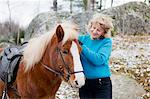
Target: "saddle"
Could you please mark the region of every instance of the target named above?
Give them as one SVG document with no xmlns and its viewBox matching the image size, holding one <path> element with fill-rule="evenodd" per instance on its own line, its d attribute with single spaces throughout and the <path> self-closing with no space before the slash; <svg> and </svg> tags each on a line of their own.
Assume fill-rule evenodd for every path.
<svg viewBox="0 0 150 99">
<path fill-rule="evenodd" d="M 22 55 L 23 49 L 25 46 L 25 44 L 21 45 L 23 46 L 12 46 L 5 48 L 3 52 L 2 53 L 0 60 L 0 77 L 3 82 L 8 84 L 12 84 L 15 80 L 17 75 L 17 70 L 18 72 L 19 65 Z"/>
</svg>

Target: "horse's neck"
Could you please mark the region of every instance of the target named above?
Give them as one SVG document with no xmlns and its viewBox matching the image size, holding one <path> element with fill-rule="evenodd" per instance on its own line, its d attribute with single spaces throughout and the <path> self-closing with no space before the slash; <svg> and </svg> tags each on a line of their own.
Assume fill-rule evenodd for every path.
<svg viewBox="0 0 150 99">
<path fill-rule="evenodd" d="M 60 77 L 52 72 L 51 72 L 47 70 L 46 71 L 46 67 L 45 69 L 42 65 L 38 64 L 40 67 L 39 69 L 38 67 L 34 69 L 38 72 L 35 74 L 39 75 L 36 77 L 39 77 L 35 80 L 38 80 L 35 82 L 38 82 L 37 86 L 39 86 L 43 85 L 42 89 L 43 87 L 46 91 L 47 89 L 47 94 L 53 95 L 55 92 L 56 94 L 56 92 L 58 89 L 61 83 L 61 81 Z"/>
<path fill-rule="evenodd" d="M 3 48 L 0 48 L 0 54 L 3 50 Z"/>
<path fill-rule="evenodd" d="M 41 60 L 34 68 L 33 76 L 35 75 L 39 75 L 37 77 L 39 78 L 35 79 L 35 82 L 38 82 L 38 84 L 36 83 L 37 85 L 35 86 L 39 86 L 43 85 L 42 89 L 43 88 L 45 88 L 45 91 L 46 89 L 48 93 L 46 93 L 52 96 L 55 95 L 55 94 L 59 87 L 61 83 L 61 78 L 59 76 L 52 72 L 47 70 L 40 62 L 41 62 L 46 65 L 51 67 L 52 68 L 53 68 L 51 63 L 52 59 L 50 58 L 52 58 L 50 54 L 52 52 L 50 52 L 51 50 L 49 49 L 52 49 L 50 45 L 49 44 L 44 54 L 42 59 Z"/>
<path fill-rule="evenodd" d="M 55 96 L 56 93 L 61 83 L 61 79 L 59 77 L 52 73 L 48 71 L 39 63 L 40 64 L 36 64 L 31 71 L 29 71 L 26 73 L 25 74 L 23 73 L 24 71 L 20 68 L 17 75 L 19 76 L 17 76 L 18 80 L 17 78 L 17 83 L 18 91 L 22 97 L 38 97 L 42 95 L 42 96 L 46 96 L 51 97 Z"/>
<path fill-rule="evenodd" d="M 43 65 L 39 63 L 40 64 L 36 64 L 39 66 L 35 66 L 34 69 L 33 75 L 37 75 L 36 74 L 38 75 L 37 78 L 38 76 L 37 80 L 42 83 L 43 83 L 42 79 L 43 80 L 45 81 L 45 80 L 48 82 L 44 82 L 46 83 L 44 84 L 49 86 L 50 85 L 54 85 L 59 81 L 61 81 L 60 77 L 54 73 L 50 71 L 47 70 Z M 40 78 L 41 81 L 39 81 Z"/>
</svg>

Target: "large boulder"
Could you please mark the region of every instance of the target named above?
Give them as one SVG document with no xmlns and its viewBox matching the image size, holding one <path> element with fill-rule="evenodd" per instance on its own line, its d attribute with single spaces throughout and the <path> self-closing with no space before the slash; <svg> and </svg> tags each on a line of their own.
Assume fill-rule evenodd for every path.
<svg viewBox="0 0 150 99">
<path fill-rule="evenodd" d="M 89 12 L 77 13 L 72 14 L 68 12 L 62 12 L 58 13 L 52 12 L 44 12 L 46 13 L 41 13 L 35 17 L 29 25 L 27 29 L 26 28 L 25 40 L 27 40 L 31 37 L 34 36 L 39 35 L 48 31 L 53 28 L 54 28 L 54 26 L 58 23 L 60 23 L 67 20 L 67 21 L 71 21 L 79 25 L 80 31 L 79 29 L 80 33 L 85 33 L 86 30 L 85 27 L 88 22 L 88 21 L 91 17 L 93 14 L 93 12 Z"/>
<path fill-rule="evenodd" d="M 111 16 L 114 20 L 115 29 L 116 29 L 118 33 L 131 34 L 150 34 L 150 7 L 143 2 L 132 2 L 116 7 L 104 10 L 105 11 L 101 11 L 101 13 L 107 14 Z"/>
<path fill-rule="evenodd" d="M 120 33 L 127 34 L 134 34 L 132 35 L 139 34 L 150 34 L 150 7 L 144 3 L 142 2 L 131 2 L 117 7 L 111 8 L 97 12 L 98 11 L 94 12 L 86 11 L 88 12 L 70 14 L 69 12 L 60 12 L 62 13 L 48 12 L 42 13 L 36 16 L 32 21 L 26 31 L 25 39 L 27 40 L 28 39 L 34 35 L 37 34 L 45 33 L 46 32 L 55 26 L 56 24 L 57 23 L 65 19 L 65 20 L 69 20 L 73 21 L 79 25 L 80 29 L 80 33 L 85 33 L 86 31 L 86 26 L 90 18 L 92 17 L 93 13 L 101 13 L 106 14 L 112 17 L 113 20 L 114 18 L 113 24 L 114 22 L 114 32 L 117 33 L 122 34 Z"/>
</svg>

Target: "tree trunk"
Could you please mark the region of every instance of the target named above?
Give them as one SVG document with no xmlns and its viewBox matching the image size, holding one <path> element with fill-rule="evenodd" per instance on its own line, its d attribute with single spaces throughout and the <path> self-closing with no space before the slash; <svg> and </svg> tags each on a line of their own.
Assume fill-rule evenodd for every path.
<svg viewBox="0 0 150 99">
<path fill-rule="evenodd" d="M 111 8 L 113 4 L 113 0 L 111 0 Z"/>
<path fill-rule="evenodd" d="M 70 0 L 70 13 L 72 13 L 72 4 L 73 0 Z"/>
<path fill-rule="evenodd" d="M 101 10 L 102 8 L 102 0 L 98 1 L 101 3 L 98 4 L 100 4 L 98 8 L 99 9 Z"/>
<path fill-rule="evenodd" d="M 11 1 L 7 0 L 7 4 L 9 13 L 9 33 L 13 32 L 11 30 L 11 11 L 10 6 L 10 2 Z"/>
<path fill-rule="evenodd" d="M 91 0 L 92 5 L 92 9 L 94 12 L 95 4 L 95 0 Z"/>
<path fill-rule="evenodd" d="M 57 11 L 57 0 L 53 0 L 53 10 L 56 11 Z"/>
</svg>

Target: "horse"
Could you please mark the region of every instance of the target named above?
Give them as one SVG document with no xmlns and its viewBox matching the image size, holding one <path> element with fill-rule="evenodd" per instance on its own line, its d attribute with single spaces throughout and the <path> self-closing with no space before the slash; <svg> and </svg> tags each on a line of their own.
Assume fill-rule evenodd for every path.
<svg viewBox="0 0 150 99">
<path fill-rule="evenodd" d="M 3 50 L 3 48 L 0 48 L 0 54 Z"/>
<path fill-rule="evenodd" d="M 27 45 L 23 50 L 23 56 L 20 63 L 19 62 L 19 67 L 17 73 L 16 79 L 13 85 L 16 86 L 17 91 L 20 97 L 23 98 L 47 99 L 55 99 L 55 96 L 58 89 L 62 81 L 66 82 L 73 87 L 79 88 L 83 86 L 85 83 L 85 77 L 83 72 L 83 68 L 80 59 L 80 54 L 82 49 L 77 39 L 78 37 L 78 32 L 76 27 L 77 26 L 69 24 L 64 23 L 57 25 L 54 29 L 38 37 L 35 37 L 30 40 L 29 41 Z M 15 98 L 16 96 L 11 89 L 8 88 L 8 96 L 11 98 Z"/>
</svg>

